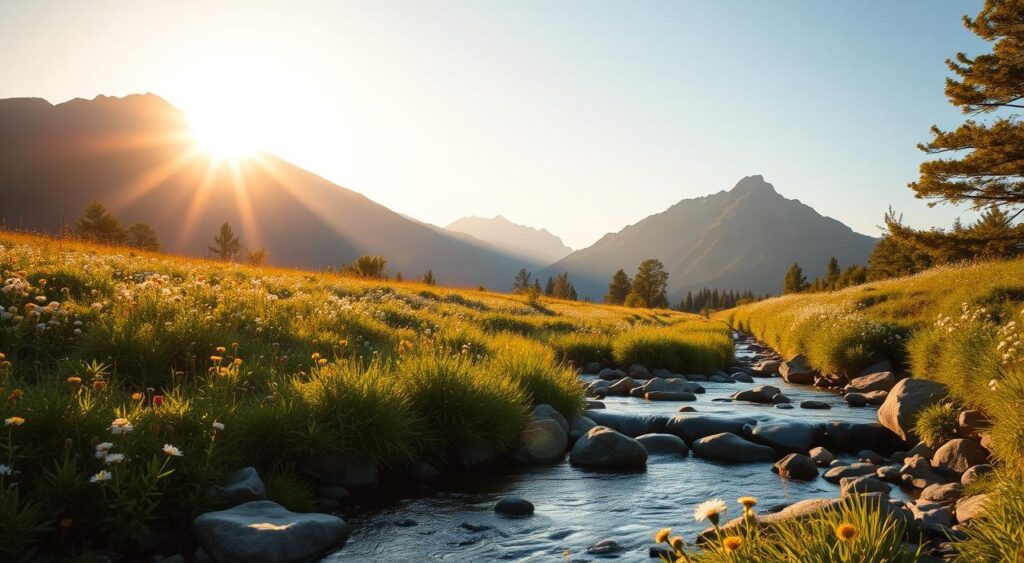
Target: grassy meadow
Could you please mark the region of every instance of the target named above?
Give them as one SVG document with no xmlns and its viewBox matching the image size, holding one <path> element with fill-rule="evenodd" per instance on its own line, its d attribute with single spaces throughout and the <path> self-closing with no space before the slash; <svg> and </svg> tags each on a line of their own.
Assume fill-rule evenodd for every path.
<svg viewBox="0 0 1024 563">
<path fill-rule="evenodd" d="M 969 527 L 970 540 L 957 543 L 964 561 L 1015 559 L 1024 544 L 1024 507 L 1019 500 L 1024 494 L 1024 420 L 1019 413 L 1024 401 L 1024 348 L 1021 331 L 1024 324 L 1024 259 L 940 267 L 909 277 L 873 282 L 834 292 L 789 295 L 735 308 L 715 315 L 737 329 L 750 332 L 786 356 L 805 353 L 811 365 L 825 372 L 849 374 L 885 358 L 915 377 L 936 380 L 948 386 L 955 408 L 935 408 L 923 413 L 917 424 L 925 437 L 951 433 L 950 413 L 967 408 L 981 409 L 992 421 L 992 448 L 1000 470 L 980 488 L 994 492 L 988 512 Z"/>
<path fill-rule="evenodd" d="M 733 354 L 727 327 L 694 315 L 545 299 L 535 302 L 515 295 L 343 277 L 326 273 L 252 267 L 94 246 L 63 240 L 0 232 L 0 416 L 6 421 L 0 440 L 0 555 L 48 558 L 117 546 L 119 553 L 142 553 L 186 530 L 193 516 L 217 506 L 206 490 L 232 471 L 251 464 L 266 479 L 270 498 L 293 510 L 311 510 L 315 480 L 312 474 L 340 459 L 398 474 L 420 461 L 447 471 L 472 452 L 501 456 L 513 448 L 534 404 L 549 403 L 567 416 L 581 411 L 584 393 L 576 369 L 589 362 L 625 367 L 634 364 L 695 372 L 727 367 Z"/>
</svg>

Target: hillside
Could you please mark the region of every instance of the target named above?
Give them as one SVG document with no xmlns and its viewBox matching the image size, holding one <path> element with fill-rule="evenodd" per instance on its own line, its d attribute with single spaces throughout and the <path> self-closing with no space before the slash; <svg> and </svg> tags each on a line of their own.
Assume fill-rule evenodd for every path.
<svg viewBox="0 0 1024 563">
<path fill-rule="evenodd" d="M 308 268 L 337 267 L 365 253 L 386 256 L 390 272 L 415 277 L 430 268 L 441 283 L 502 289 L 510 286 L 513 272 L 530 263 L 463 236 L 455 236 L 410 220 L 353 191 L 341 187 L 266 153 L 240 162 L 236 165 L 215 162 L 197 150 L 188 133 L 185 116 L 159 97 L 149 94 L 115 98 L 77 99 L 54 106 L 42 99 L 0 99 L 0 195 L 5 203 L 0 209 L 0 223 L 13 228 L 55 233 L 77 220 L 87 202 L 99 199 L 126 222 L 146 221 L 156 229 L 167 252 L 203 256 L 221 222 L 230 221 L 248 248 L 266 247 L 272 264 Z"/>
<path fill-rule="evenodd" d="M 621 267 L 631 275 L 642 260 L 649 257 L 660 258 L 669 274 L 669 297 L 674 304 L 686 291 L 705 287 L 775 293 L 780 292 L 784 273 L 793 262 L 799 262 L 809 278 L 823 274 L 828 258 L 835 255 L 841 265 L 864 264 L 876 240 L 855 232 L 838 221 L 821 215 L 801 202 L 784 198 L 759 175 L 743 178 L 732 190 L 697 198 L 685 199 L 662 212 L 648 217 L 615 233 L 607 234 L 592 246 L 576 251 L 541 272 L 542 276 L 567 270 L 581 296 L 599 300 L 604 294 L 611 275 Z"/>
<path fill-rule="evenodd" d="M 460 218 L 444 228 L 449 231 L 467 234 L 486 242 L 507 253 L 541 265 L 548 265 L 570 254 L 573 250 L 565 245 L 562 240 L 545 229 L 539 229 L 514 223 L 499 215 L 491 219 L 473 216 Z"/>
</svg>

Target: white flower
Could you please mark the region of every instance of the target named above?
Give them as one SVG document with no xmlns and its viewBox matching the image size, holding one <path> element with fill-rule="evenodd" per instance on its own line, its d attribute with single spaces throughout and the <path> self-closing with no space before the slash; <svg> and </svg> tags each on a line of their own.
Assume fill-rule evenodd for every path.
<svg viewBox="0 0 1024 563">
<path fill-rule="evenodd" d="M 101 470 L 101 471 L 89 478 L 91 483 L 101 483 L 107 481 L 111 479 L 113 475 L 110 471 L 105 470 Z"/>
<path fill-rule="evenodd" d="M 0 464 L 0 476 L 7 476 L 12 474 L 12 470 L 9 466 L 4 464 Z"/>
<path fill-rule="evenodd" d="M 172 445 L 168 444 L 164 444 L 162 449 L 165 454 L 169 456 L 178 457 L 183 456 L 183 452 L 178 448 Z"/>
<path fill-rule="evenodd" d="M 225 429 L 225 425 L 222 423 L 218 422 L 214 422 L 213 421 L 212 426 L 215 430 L 222 431 Z"/>
<path fill-rule="evenodd" d="M 726 512 L 727 506 L 725 502 L 720 499 L 712 499 L 704 502 L 697 506 L 694 512 L 694 517 L 697 521 L 710 520 L 717 523 L 719 515 Z"/>
<path fill-rule="evenodd" d="M 116 435 L 123 434 L 127 434 L 133 431 L 134 429 L 133 425 L 125 418 L 116 418 L 112 423 L 110 429 L 112 433 Z"/>
<path fill-rule="evenodd" d="M 95 448 L 98 451 L 106 451 L 113 448 L 114 444 L 111 442 L 103 442 L 101 443 L 96 445 Z"/>
<path fill-rule="evenodd" d="M 112 453 L 106 455 L 104 459 L 105 464 L 109 465 L 119 463 L 124 460 L 125 456 L 124 454 L 116 453 Z"/>
</svg>

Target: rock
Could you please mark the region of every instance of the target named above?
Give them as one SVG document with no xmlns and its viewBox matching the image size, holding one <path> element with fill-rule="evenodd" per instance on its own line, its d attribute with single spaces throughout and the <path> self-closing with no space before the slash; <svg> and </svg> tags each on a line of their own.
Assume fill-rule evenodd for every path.
<svg viewBox="0 0 1024 563">
<path fill-rule="evenodd" d="M 961 480 L 962 485 L 966 486 L 973 482 L 977 481 L 982 476 L 992 472 L 995 468 L 991 465 L 987 464 L 980 464 L 970 468 L 963 473 Z"/>
<path fill-rule="evenodd" d="M 883 481 L 895 484 L 899 484 L 901 480 L 900 472 L 898 467 L 890 465 L 885 465 L 887 466 L 879 467 L 876 471 L 876 476 Z"/>
<path fill-rule="evenodd" d="M 661 433 L 665 431 L 669 417 L 665 415 L 650 415 L 621 413 L 604 410 L 586 410 L 583 414 L 599 425 L 608 427 L 628 436 L 635 437 L 643 434 L 654 433 Z"/>
<path fill-rule="evenodd" d="M 704 374 L 684 374 L 683 377 L 689 381 L 696 382 L 707 382 L 709 378 Z"/>
<path fill-rule="evenodd" d="M 668 379 L 676 377 L 671 371 L 663 368 L 656 368 L 651 372 L 653 376 L 657 378 Z"/>
<path fill-rule="evenodd" d="M 903 439 L 908 441 L 915 438 L 914 425 L 918 414 L 921 410 L 946 398 L 948 393 L 947 389 L 943 384 L 919 378 L 908 378 L 900 381 L 892 388 L 877 414 L 880 423 Z"/>
<path fill-rule="evenodd" d="M 946 484 L 937 484 L 931 485 L 922 490 L 919 498 L 925 501 L 943 504 L 954 503 L 962 494 L 964 486 L 959 483 L 948 483 Z"/>
<path fill-rule="evenodd" d="M 753 377 L 749 374 L 744 372 L 736 372 L 731 374 L 730 378 L 735 382 L 748 383 L 753 383 L 754 381 Z"/>
<path fill-rule="evenodd" d="M 504 497 L 495 504 L 494 509 L 495 513 L 511 516 L 528 516 L 534 514 L 534 505 L 530 502 L 519 497 Z"/>
<path fill-rule="evenodd" d="M 228 506 L 232 506 L 251 501 L 266 500 L 267 496 L 266 488 L 257 471 L 254 467 L 245 467 L 230 475 L 223 486 L 215 486 L 208 491 L 208 495 L 215 497 L 221 502 Z"/>
<path fill-rule="evenodd" d="M 972 466 L 988 463 L 988 456 L 986 451 L 977 440 L 966 438 L 958 438 L 949 441 L 937 449 L 931 460 L 931 464 L 940 470 L 953 472 L 960 475 Z"/>
<path fill-rule="evenodd" d="M 202 514 L 193 521 L 192 528 L 198 542 L 215 560 L 222 563 L 235 562 L 267 563 L 311 561 L 340 546 L 350 533 L 349 526 L 339 517 L 316 513 L 293 513 L 270 501 L 251 501 L 226 510 Z"/>
<path fill-rule="evenodd" d="M 559 423 L 552 419 L 543 418 L 531 420 L 520 433 L 520 446 L 514 455 L 516 460 L 523 463 L 554 463 L 562 460 L 568 447 L 568 436 Z"/>
<path fill-rule="evenodd" d="M 913 503 L 908 503 L 908 507 L 911 511 L 915 520 L 920 521 L 920 527 L 926 529 L 935 526 L 942 526 L 947 527 L 952 524 L 953 514 L 951 510 L 940 504 L 920 500 Z"/>
<path fill-rule="evenodd" d="M 923 489 L 931 485 L 939 483 L 944 483 L 945 479 L 934 470 L 928 460 L 919 455 L 914 455 L 906 458 L 900 471 L 903 481 L 914 488 Z"/>
<path fill-rule="evenodd" d="M 690 392 L 680 391 L 653 391 L 645 394 L 644 398 L 649 401 L 696 401 L 697 399 L 696 395 Z"/>
<path fill-rule="evenodd" d="M 809 450 L 809 456 L 817 466 L 822 467 L 828 466 L 835 458 L 833 454 L 823 447 L 814 447 Z"/>
<path fill-rule="evenodd" d="M 761 423 L 753 427 L 750 437 L 755 442 L 766 445 L 783 452 L 798 453 L 806 453 L 813 446 L 816 435 L 815 428 L 809 424 L 798 421 L 788 421 L 773 423 Z"/>
<path fill-rule="evenodd" d="M 791 399 L 785 395 L 780 393 L 772 397 L 771 402 L 777 405 L 782 404 L 787 404 L 791 403 Z"/>
<path fill-rule="evenodd" d="M 983 432 L 979 434 L 979 441 L 981 446 L 990 452 L 994 452 L 994 447 L 993 438 L 991 432 Z"/>
<path fill-rule="evenodd" d="M 630 377 L 625 377 L 618 380 L 607 388 L 607 395 L 612 396 L 629 396 L 632 390 L 637 388 L 641 385 L 637 381 Z"/>
<path fill-rule="evenodd" d="M 935 449 L 927 445 L 924 441 L 919 442 L 908 451 L 906 453 L 905 459 L 917 455 L 929 460 L 935 455 Z"/>
<path fill-rule="evenodd" d="M 590 382 L 585 388 L 585 395 L 591 397 L 602 397 L 606 396 L 611 385 L 611 382 L 598 379 Z"/>
<path fill-rule="evenodd" d="M 794 408 L 793 404 L 785 403 L 774 404 L 774 408 L 784 410 L 790 410 Z"/>
<path fill-rule="evenodd" d="M 625 549 L 612 539 L 604 539 L 588 547 L 587 553 L 594 555 L 607 555 L 621 553 Z"/>
<path fill-rule="evenodd" d="M 889 463 L 889 460 L 883 456 L 872 450 L 862 450 L 857 453 L 858 458 L 862 461 L 879 465 L 884 465 Z"/>
<path fill-rule="evenodd" d="M 762 360 L 753 366 L 752 371 L 754 375 L 765 377 L 765 376 L 769 377 L 778 375 L 781 367 L 781 362 L 776 360 Z"/>
<path fill-rule="evenodd" d="M 570 459 L 573 464 L 584 467 L 604 469 L 641 469 L 646 466 L 647 456 L 647 450 L 636 440 L 607 427 L 601 426 L 596 426 L 589 431 L 576 442 L 571 451 Z"/>
<path fill-rule="evenodd" d="M 601 370 L 598 374 L 598 378 L 607 381 L 617 381 L 624 378 L 628 375 L 622 370 L 607 368 Z"/>
<path fill-rule="evenodd" d="M 492 529 L 492 526 L 486 525 L 476 524 L 468 522 L 461 522 L 460 527 L 468 531 L 473 532 L 481 532 L 486 531 Z"/>
<path fill-rule="evenodd" d="M 677 412 L 683 413 L 692 412 L 697 412 L 697 411 L 694 407 L 690 406 L 682 406 L 677 409 Z"/>
<path fill-rule="evenodd" d="M 773 471 L 782 477 L 795 480 L 813 480 L 819 475 L 814 461 L 809 457 L 805 455 L 795 453 L 791 453 L 783 458 L 774 465 Z"/>
<path fill-rule="evenodd" d="M 841 496 L 845 497 L 855 493 L 861 494 L 872 493 L 878 493 L 889 494 L 891 491 L 891 485 L 880 480 L 872 474 L 856 477 L 845 477 L 840 479 Z"/>
<path fill-rule="evenodd" d="M 868 463 L 853 463 L 848 465 L 840 465 L 834 466 L 823 475 L 823 479 L 832 483 L 840 483 L 842 479 L 847 478 L 875 475 L 878 468 L 878 466 Z"/>
<path fill-rule="evenodd" d="M 700 438 L 693 442 L 692 447 L 695 455 L 701 458 L 724 462 L 741 463 L 763 461 L 772 461 L 776 459 L 777 454 L 771 447 L 758 444 L 748 441 L 735 434 L 727 432 L 723 432 Z"/>
<path fill-rule="evenodd" d="M 653 433 L 639 436 L 635 439 L 642 444 L 649 454 L 676 454 L 684 456 L 688 456 L 689 450 L 684 440 L 672 434 L 663 434 Z"/>
<path fill-rule="evenodd" d="M 568 421 L 570 430 L 569 428 L 568 439 L 573 442 L 598 424 L 590 418 L 585 416 L 576 416 L 572 416 Z"/>
<path fill-rule="evenodd" d="M 981 494 L 961 498 L 956 502 L 955 509 L 956 520 L 961 524 L 965 523 L 982 513 L 988 498 L 988 494 Z"/>
<path fill-rule="evenodd" d="M 776 512 L 759 514 L 758 523 L 763 526 L 771 526 L 786 522 L 804 521 L 826 511 L 831 511 L 839 509 L 844 501 L 839 498 L 813 498 L 794 503 Z M 910 521 L 911 517 L 909 512 L 889 502 L 887 496 L 883 494 L 867 494 L 862 497 L 870 510 L 877 510 L 883 518 L 890 517 L 904 524 Z M 744 524 L 744 517 L 740 516 L 722 524 L 722 531 L 728 531 Z M 699 538 L 702 542 L 716 536 L 713 528 L 708 528 L 700 533 Z"/>
<path fill-rule="evenodd" d="M 759 403 L 769 403 L 774 396 L 781 394 L 781 390 L 777 387 L 768 385 L 764 385 L 736 392 L 731 395 L 731 399 Z"/>
<path fill-rule="evenodd" d="M 877 373 L 886 372 L 895 373 L 896 371 L 890 360 L 884 360 L 860 370 L 854 374 L 854 379 L 868 375 Z"/>
<path fill-rule="evenodd" d="M 868 401 L 867 397 L 863 394 L 859 393 L 848 393 L 844 395 L 844 399 L 850 407 L 862 407 L 867 405 Z"/>
<path fill-rule="evenodd" d="M 831 389 L 843 387 L 848 381 L 846 377 L 840 374 L 819 374 L 815 376 L 814 385 L 817 387 Z"/>
<path fill-rule="evenodd" d="M 652 377 L 650 371 L 644 366 L 639 364 L 635 364 L 630 367 L 629 372 L 629 376 L 635 379 L 649 379 Z"/>
<path fill-rule="evenodd" d="M 864 399 L 866 400 L 868 404 L 876 406 L 880 406 L 884 403 L 888 396 L 889 391 L 873 391 L 863 394 Z"/>
<path fill-rule="evenodd" d="M 865 449 L 871 449 L 877 451 L 890 451 L 895 436 L 885 428 L 877 423 L 871 423 L 840 421 L 833 420 L 825 423 L 822 428 L 823 433 L 824 445 L 834 452 L 854 452 Z"/>
<path fill-rule="evenodd" d="M 345 487 L 332 486 L 327 487 L 320 487 L 317 491 L 317 496 L 341 503 L 347 501 L 350 497 L 350 492 Z"/>
<path fill-rule="evenodd" d="M 693 415 L 677 415 L 670 418 L 664 428 L 664 431 L 679 436 L 689 443 L 704 437 L 725 432 L 736 434 L 741 434 L 744 424 L 756 424 L 757 420 L 749 418 L 739 418 L 717 415 L 695 414 Z"/>
<path fill-rule="evenodd" d="M 979 410 L 965 410 L 960 413 L 958 417 L 958 435 L 964 438 L 971 438 L 976 437 L 991 426 L 991 421 Z"/>
<path fill-rule="evenodd" d="M 598 362 L 588 362 L 584 367 L 584 373 L 591 374 L 598 374 L 601 370 L 601 364 Z"/>
<path fill-rule="evenodd" d="M 782 363 L 779 367 L 779 373 L 786 382 L 797 384 L 812 384 L 817 372 L 809 367 L 806 356 L 800 354 Z"/>
<path fill-rule="evenodd" d="M 896 378 L 891 371 L 885 371 L 874 373 L 855 378 L 843 388 L 846 393 L 866 393 L 874 391 L 889 391 L 897 382 Z"/>
<path fill-rule="evenodd" d="M 822 401 L 812 400 L 805 400 L 800 402 L 799 406 L 804 409 L 819 410 L 826 410 L 831 409 L 831 405 L 827 403 Z"/>
<path fill-rule="evenodd" d="M 646 382 L 642 385 L 632 390 L 629 395 L 636 397 L 643 397 L 645 394 L 655 392 L 673 392 L 704 393 L 704 388 L 698 384 L 681 378 L 665 379 L 659 378 L 655 378 Z"/>
<path fill-rule="evenodd" d="M 606 407 L 605 403 L 595 400 L 584 400 L 584 409 L 605 409 Z"/>
<path fill-rule="evenodd" d="M 727 376 L 719 374 L 716 374 L 709 376 L 709 382 L 718 383 L 736 383 L 732 379 Z"/>
<path fill-rule="evenodd" d="M 556 421 L 562 429 L 564 433 L 568 433 L 570 428 L 568 422 L 563 415 L 550 405 L 544 404 L 540 404 L 535 407 L 532 414 L 534 419 L 550 419 Z"/>
</svg>

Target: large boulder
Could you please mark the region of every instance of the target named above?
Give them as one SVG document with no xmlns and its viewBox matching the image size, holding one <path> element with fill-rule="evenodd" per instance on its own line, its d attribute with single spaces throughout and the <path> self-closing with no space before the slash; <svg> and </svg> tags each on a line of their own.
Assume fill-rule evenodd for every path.
<svg viewBox="0 0 1024 563">
<path fill-rule="evenodd" d="M 882 481 L 875 474 L 856 477 L 845 477 L 840 480 L 841 496 L 845 497 L 855 493 L 859 494 L 876 493 L 889 494 L 891 490 L 891 485 Z"/>
<path fill-rule="evenodd" d="M 931 460 L 933 466 L 943 471 L 952 472 L 960 475 L 973 466 L 988 463 L 987 451 L 982 447 L 978 441 L 968 438 L 958 438 L 949 441 L 937 449 Z"/>
<path fill-rule="evenodd" d="M 786 382 L 798 384 L 813 384 L 817 372 L 808 365 L 806 356 L 800 354 L 782 363 L 779 367 L 779 373 Z"/>
<path fill-rule="evenodd" d="M 214 486 L 207 493 L 225 505 L 232 506 L 251 501 L 266 500 L 267 494 L 265 485 L 254 467 L 246 467 L 231 474 L 222 486 Z"/>
<path fill-rule="evenodd" d="M 837 465 L 832 467 L 823 475 L 823 479 L 829 482 L 839 484 L 843 478 L 859 477 L 876 474 L 878 466 L 870 463 L 861 463 L 859 462 L 846 465 Z"/>
<path fill-rule="evenodd" d="M 540 404 L 535 407 L 532 414 L 534 419 L 550 419 L 556 421 L 565 433 L 568 433 L 570 428 L 568 422 L 563 415 L 550 405 L 546 404 Z"/>
<path fill-rule="evenodd" d="M 824 445 L 834 452 L 855 452 L 866 449 L 884 452 L 891 451 L 894 437 L 886 428 L 877 423 L 854 422 L 834 420 L 825 423 L 823 427 Z"/>
<path fill-rule="evenodd" d="M 924 501 L 943 504 L 949 504 L 953 503 L 960 498 L 963 492 L 963 486 L 959 483 L 948 483 L 946 484 L 937 484 L 931 485 L 922 490 L 919 498 Z"/>
<path fill-rule="evenodd" d="M 846 385 L 844 389 L 845 393 L 867 393 L 873 391 L 889 391 L 897 382 L 896 378 L 891 371 L 884 371 L 870 374 L 855 378 Z"/>
<path fill-rule="evenodd" d="M 601 370 L 598 374 L 598 378 L 608 381 L 616 381 L 626 377 L 628 375 L 622 370 L 607 368 Z"/>
<path fill-rule="evenodd" d="M 632 390 L 639 387 L 640 383 L 630 377 L 624 377 L 611 384 L 606 390 L 607 395 L 612 396 L 629 396 Z"/>
<path fill-rule="evenodd" d="M 599 425 L 608 427 L 628 436 L 634 437 L 650 433 L 661 433 L 665 431 L 669 416 L 665 415 L 652 415 L 621 413 L 604 410 L 585 410 L 584 415 Z"/>
<path fill-rule="evenodd" d="M 773 448 L 751 442 L 735 434 L 728 432 L 722 432 L 701 438 L 693 442 L 692 447 L 695 456 L 716 461 L 735 463 L 744 463 L 764 461 L 774 461 L 778 455 Z"/>
<path fill-rule="evenodd" d="M 639 436 L 635 439 L 643 445 L 649 454 L 673 454 L 687 456 L 690 450 L 681 438 L 672 434 L 656 433 L 652 433 Z"/>
<path fill-rule="evenodd" d="M 568 435 L 556 420 L 545 418 L 533 418 L 520 433 L 520 446 L 514 455 L 517 461 L 524 463 L 554 463 L 562 460 L 568 447 Z"/>
<path fill-rule="evenodd" d="M 784 478 L 796 480 L 814 480 L 818 475 L 818 471 L 814 461 L 808 456 L 796 453 L 792 453 L 779 460 L 773 467 L 773 471 Z"/>
<path fill-rule="evenodd" d="M 982 513 L 988 500 L 988 494 L 980 494 L 962 498 L 956 502 L 955 508 L 955 512 L 958 522 L 962 524 L 972 519 Z"/>
<path fill-rule="evenodd" d="M 763 385 L 740 391 L 732 394 L 731 397 L 733 400 L 744 401 L 759 403 L 771 403 L 773 398 L 782 393 L 778 387 L 767 385 Z"/>
<path fill-rule="evenodd" d="M 570 459 L 573 464 L 583 467 L 599 469 L 641 469 L 645 467 L 648 455 L 645 447 L 636 440 L 607 427 L 601 426 L 596 426 L 589 431 L 576 442 L 571 450 Z"/>
<path fill-rule="evenodd" d="M 817 431 L 810 424 L 798 421 L 785 421 L 787 422 L 765 423 L 758 424 L 751 429 L 750 436 L 753 441 L 766 445 L 783 452 L 800 453 L 806 453 L 813 446 Z"/>
<path fill-rule="evenodd" d="M 574 442 L 576 440 L 592 428 L 598 425 L 597 423 L 589 417 L 577 415 L 569 418 L 569 431 L 568 436 L 569 440 Z"/>
<path fill-rule="evenodd" d="M 268 563 L 312 561 L 341 545 L 349 535 L 350 529 L 344 520 L 335 516 L 317 513 L 294 513 L 271 501 L 251 501 L 226 510 L 202 514 L 193 521 L 192 528 L 198 543 L 219 563 Z"/>
<path fill-rule="evenodd" d="M 691 415 L 683 414 L 674 416 L 664 426 L 664 431 L 678 436 L 690 443 L 701 438 L 715 434 L 726 432 L 741 435 L 744 425 L 750 425 L 758 423 L 755 419 L 742 417 L 738 418 L 732 417 L 701 414 Z"/>
<path fill-rule="evenodd" d="M 918 413 L 923 409 L 944 399 L 948 393 L 947 389 L 943 384 L 928 380 L 917 378 L 908 378 L 900 381 L 892 388 L 877 414 L 879 422 L 884 426 L 904 440 L 909 441 L 915 438 L 914 426 Z"/>
</svg>

